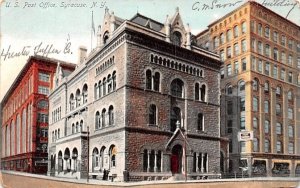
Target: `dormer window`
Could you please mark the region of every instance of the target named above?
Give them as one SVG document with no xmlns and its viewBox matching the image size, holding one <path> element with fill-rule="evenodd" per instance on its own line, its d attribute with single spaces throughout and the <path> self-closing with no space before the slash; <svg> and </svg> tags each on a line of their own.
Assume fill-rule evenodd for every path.
<svg viewBox="0 0 300 188">
<path fill-rule="evenodd" d="M 173 33 L 173 38 L 172 36 L 173 40 L 172 40 L 174 45 L 179 46 L 181 46 L 182 40 L 182 36 L 180 32 L 176 31 Z"/>
</svg>

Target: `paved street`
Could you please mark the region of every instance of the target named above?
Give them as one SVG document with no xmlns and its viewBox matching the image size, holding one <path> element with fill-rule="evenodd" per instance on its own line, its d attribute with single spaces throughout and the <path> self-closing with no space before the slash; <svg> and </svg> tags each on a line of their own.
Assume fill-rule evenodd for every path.
<svg viewBox="0 0 300 188">
<path fill-rule="evenodd" d="M 245 181 L 241 181 L 241 179 L 237 179 L 236 181 L 226 180 L 214 180 L 182 182 L 156 182 L 156 184 L 152 184 L 155 182 L 146 182 L 128 183 L 106 182 L 99 181 L 94 180 L 90 180 L 89 184 L 86 183 L 86 180 L 66 180 L 55 178 L 39 176 L 40 175 L 31 175 L 29 176 L 25 174 L 21 175 L 13 174 L 2 173 L 2 176 L 0 173 L 0 178 L 2 177 L 3 182 L 1 181 L 3 188 L 90 188 L 123 187 L 144 187 L 148 188 L 153 187 L 157 188 L 162 187 L 178 188 L 187 187 L 194 188 L 198 187 L 205 188 L 216 188 L 220 187 L 225 188 L 248 188 L 252 187 L 259 188 L 285 188 L 298 187 L 300 180 L 295 178 L 287 179 L 288 178 L 269 179 L 249 179 Z"/>
</svg>

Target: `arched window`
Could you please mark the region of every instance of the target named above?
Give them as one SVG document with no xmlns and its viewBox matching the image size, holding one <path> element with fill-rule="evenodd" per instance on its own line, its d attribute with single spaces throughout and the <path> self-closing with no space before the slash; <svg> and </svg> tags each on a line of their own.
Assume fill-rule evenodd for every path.
<svg viewBox="0 0 300 188">
<path fill-rule="evenodd" d="M 99 99 L 102 95 L 102 84 L 101 79 L 98 83 L 98 97 Z"/>
<path fill-rule="evenodd" d="M 17 154 L 20 154 L 21 140 L 21 121 L 20 114 L 17 115 L 16 124 L 16 133 L 17 137 L 16 135 L 17 140 L 15 141 L 17 141 L 16 145 L 17 149 Z"/>
<path fill-rule="evenodd" d="M 74 109 L 75 105 L 74 97 L 73 92 L 70 96 L 69 103 L 70 101 L 70 111 Z"/>
<path fill-rule="evenodd" d="M 77 164 L 78 152 L 77 148 L 74 148 L 72 152 L 73 166 L 74 173 L 75 172 L 77 172 L 78 168 L 77 169 L 78 165 Z"/>
<path fill-rule="evenodd" d="M 83 120 L 81 120 L 80 123 L 80 130 L 78 131 L 82 132 L 83 130 Z"/>
<path fill-rule="evenodd" d="M 116 89 L 116 71 L 114 71 L 112 75 L 113 85 L 113 91 L 117 90 Z"/>
<path fill-rule="evenodd" d="M 201 101 L 206 102 L 206 86 L 203 84 L 200 89 L 200 97 Z"/>
<path fill-rule="evenodd" d="M 277 96 L 281 96 L 282 90 L 280 86 L 277 86 L 276 89 L 276 94 Z"/>
<path fill-rule="evenodd" d="M 105 156 L 105 151 L 106 147 L 103 146 L 100 151 L 100 169 L 102 172 L 104 168 L 104 164 L 105 160 L 104 162 L 105 157 L 104 154 Z"/>
<path fill-rule="evenodd" d="M 76 107 L 79 107 L 81 104 L 81 94 L 79 89 L 77 89 L 76 94 Z"/>
<path fill-rule="evenodd" d="M 234 38 L 238 37 L 239 33 L 238 26 L 236 26 L 238 25 L 234 26 L 234 31 L 233 29 L 234 34 Z"/>
<path fill-rule="evenodd" d="M 276 106 L 276 115 L 279 115 L 281 112 L 281 105 L 277 103 Z"/>
<path fill-rule="evenodd" d="M 221 33 L 220 38 L 220 43 L 221 45 L 224 44 L 225 40 L 225 36 L 224 33 Z"/>
<path fill-rule="evenodd" d="M 173 33 L 172 38 L 173 44 L 177 46 L 181 46 L 182 42 L 182 36 L 180 32 L 176 31 L 174 32 Z"/>
<path fill-rule="evenodd" d="M 99 153 L 97 148 L 95 148 L 93 149 L 92 158 L 92 171 L 95 172 L 99 169 L 96 168 L 99 167 Z"/>
<path fill-rule="evenodd" d="M 58 154 L 58 172 L 64 171 L 63 170 L 63 162 L 62 151 L 59 151 Z"/>
<path fill-rule="evenodd" d="M 107 84 L 108 90 L 107 88 L 109 94 L 112 90 L 112 79 L 110 73 L 107 78 Z"/>
<path fill-rule="evenodd" d="M 94 98 L 95 100 L 99 98 L 99 94 L 98 96 L 99 93 L 99 90 L 98 85 L 99 84 L 95 83 L 94 88 Z"/>
<path fill-rule="evenodd" d="M 184 94 L 183 92 L 184 88 L 184 84 L 182 80 L 178 79 L 174 79 L 171 83 L 171 95 L 177 97 L 183 98 Z"/>
<path fill-rule="evenodd" d="M 159 91 L 160 89 L 160 73 L 156 72 L 154 76 L 154 83 L 153 81 L 154 85 L 154 91 Z"/>
<path fill-rule="evenodd" d="M 105 127 L 106 123 L 105 119 L 107 118 L 105 118 L 106 114 L 106 109 L 103 109 L 101 115 L 102 127 Z"/>
<path fill-rule="evenodd" d="M 149 108 L 149 125 L 157 125 L 157 109 L 156 105 L 152 104 L 151 104 Z"/>
<path fill-rule="evenodd" d="M 97 111 L 95 117 L 95 129 L 101 128 L 100 127 L 100 115 L 99 111 Z"/>
<path fill-rule="evenodd" d="M 107 95 L 106 94 L 106 78 L 103 78 L 103 96 Z"/>
<path fill-rule="evenodd" d="M 73 122 L 72 127 L 72 134 L 76 133 L 75 132 L 75 124 Z"/>
<path fill-rule="evenodd" d="M 108 114 L 109 116 L 109 125 L 113 125 L 114 123 L 114 107 L 111 105 L 109 108 Z"/>
<path fill-rule="evenodd" d="M 146 148 L 143 152 L 143 171 L 146 172 L 148 171 L 148 151 Z"/>
<path fill-rule="evenodd" d="M 294 129 L 292 125 L 289 125 L 288 128 L 288 134 L 289 138 L 294 138 Z"/>
<path fill-rule="evenodd" d="M 83 89 L 83 95 L 82 93 L 83 97 L 83 103 L 87 103 L 88 97 L 88 88 L 87 84 L 84 84 Z"/>
<path fill-rule="evenodd" d="M 80 123 L 76 122 L 76 129 L 75 133 L 79 132 L 79 124 Z"/>
<path fill-rule="evenodd" d="M 240 93 L 244 92 L 245 90 L 245 83 L 242 79 L 238 84 L 238 88 Z"/>
<path fill-rule="evenodd" d="M 71 168 L 71 165 L 70 152 L 69 148 L 66 148 L 64 154 L 64 158 L 66 166 L 67 171 L 70 172 Z"/>
<path fill-rule="evenodd" d="M 109 38 L 109 33 L 106 31 L 103 36 L 103 43 L 104 45 L 108 43 L 107 42 Z"/>
<path fill-rule="evenodd" d="M 171 131 L 175 131 L 177 126 L 176 124 L 178 120 L 181 124 L 181 109 L 177 107 L 173 107 L 171 113 L 171 122 L 170 120 L 171 128 L 170 126 Z"/>
<path fill-rule="evenodd" d="M 242 34 L 246 33 L 246 22 L 242 22 L 241 27 Z"/>
<path fill-rule="evenodd" d="M 151 90 L 152 88 L 152 75 L 151 70 L 147 70 L 146 73 L 146 89 L 147 89 Z"/>
<path fill-rule="evenodd" d="M 227 85 L 226 88 L 226 93 L 229 95 L 233 94 L 232 93 L 232 85 Z"/>
<path fill-rule="evenodd" d="M 204 118 L 202 113 L 200 113 L 198 114 L 197 125 L 197 130 L 202 131 L 204 131 Z"/>
<path fill-rule="evenodd" d="M 281 141 L 277 141 L 276 148 L 277 153 L 282 153 L 282 142 Z"/>
<path fill-rule="evenodd" d="M 116 159 L 117 149 L 115 145 L 112 145 L 110 148 L 109 154 L 110 160 L 110 167 L 116 167 Z"/>
<path fill-rule="evenodd" d="M 200 100 L 200 92 L 199 94 L 200 88 L 199 83 L 196 83 L 195 86 L 195 100 Z"/>
</svg>

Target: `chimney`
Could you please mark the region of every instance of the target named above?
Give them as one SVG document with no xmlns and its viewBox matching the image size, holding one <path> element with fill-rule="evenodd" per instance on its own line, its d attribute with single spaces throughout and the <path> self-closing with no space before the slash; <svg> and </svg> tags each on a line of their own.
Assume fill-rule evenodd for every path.
<svg viewBox="0 0 300 188">
<path fill-rule="evenodd" d="M 84 60 L 85 62 L 85 60 L 87 56 L 87 48 L 84 46 L 80 46 L 78 52 L 79 50 L 79 63 L 82 63 Z"/>
</svg>

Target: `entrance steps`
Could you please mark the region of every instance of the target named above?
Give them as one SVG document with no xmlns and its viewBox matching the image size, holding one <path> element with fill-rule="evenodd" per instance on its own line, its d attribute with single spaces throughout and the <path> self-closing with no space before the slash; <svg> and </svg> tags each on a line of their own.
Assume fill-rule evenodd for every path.
<svg viewBox="0 0 300 188">
<path fill-rule="evenodd" d="M 183 174 L 174 174 L 173 176 L 167 179 L 167 181 L 184 181 L 185 179 L 185 175 Z"/>
</svg>

